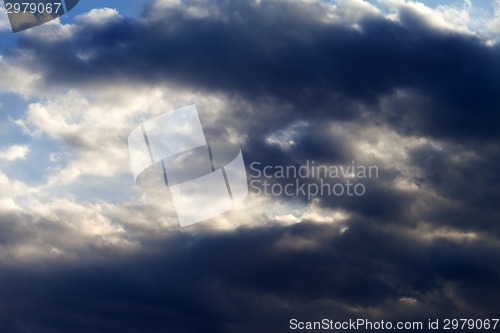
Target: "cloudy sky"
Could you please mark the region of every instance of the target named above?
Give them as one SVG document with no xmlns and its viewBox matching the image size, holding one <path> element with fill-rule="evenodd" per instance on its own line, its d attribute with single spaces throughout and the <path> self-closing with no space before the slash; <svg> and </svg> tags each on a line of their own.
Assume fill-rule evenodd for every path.
<svg viewBox="0 0 500 333">
<path fill-rule="evenodd" d="M 500 0 L 411 0 L 241 0 L 233 1 L 185 0 L 84 0 L 65 17 L 13 35 L 3 5 L 0 17 L 0 332 L 288 332 L 290 318 L 308 321 L 323 319 L 423 320 L 430 318 L 497 318 L 500 295 L 500 45 Z M 252 189 L 244 202 L 233 210 L 205 222 L 181 229 L 169 193 L 163 188 L 139 188 L 133 181 L 126 140 L 131 130 L 152 117 L 195 102 L 209 140 L 228 141 L 240 145 L 247 167 L 255 161 L 264 166 L 301 166 L 312 160 L 321 165 L 377 165 L 379 177 L 362 180 L 367 192 L 361 196 L 318 195 L 309 200 L 303 196 L 265 195 Z M 277 185 L 290 180 L 272 179 Z"/>
</svg>

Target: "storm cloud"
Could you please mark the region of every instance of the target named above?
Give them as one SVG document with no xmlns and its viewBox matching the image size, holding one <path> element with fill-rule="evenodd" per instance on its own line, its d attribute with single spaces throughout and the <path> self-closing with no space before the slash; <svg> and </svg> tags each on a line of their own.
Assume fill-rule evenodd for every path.
<svg viewBox="0 0 500 333">
<path fill-rule="evenodd" d="M 124 17 L 112 9 L 95 10 L 77 17 L 71 24 L 53 24 L 19 36 L 14 47 L 5 52 L 5 62 L 23 70 L 31 88 L 17 93 L 37 96 L 15 124 L 35 140 L 47 140 L 64 148 L 63 153 L 51 155 L 51 160 L 69 159 L 47 169 L 45 183 L 36 187 L 1 174 L 5 200 L 1 202 L 0 246 L 3 252 L 0 279 L 0 330 L 13 332 L 288 332 L 291 317 L 306 321 L 328 319 L 417 320 L 426 323 L 428 318 L 491 318 L 498 311 L 500 271 L 499 143 L 500 123 L 500 47 L 485 40 L 481 35 L 437 25 L 409 5 L 391 16 L 364 1 L 301 1 L 150 1 L 137 18 Z M 360 197 L 318 195 L 312 201 L 302 197 L 250 195 L 245 206 L 206 223 L 182 229 L 176 227 L 175 214 L 167 194 L 138 193 L 125 165 L 127 133 L 144 119 L 195 99 L 209 140 L 222 139 L 240 143 L 247 165 L 258 160 L 261 166 L 300 166 L 311 160 L 323 165 L 375 164 L 380 172 L 377 178 L 364 180 L 366 194 Z M 123 201 L 107 197 L 116 186 L 116 196 L 129 195 Z M 288 179 L 274 179 L 275 184 L 285 184 Z"/>
</svg>

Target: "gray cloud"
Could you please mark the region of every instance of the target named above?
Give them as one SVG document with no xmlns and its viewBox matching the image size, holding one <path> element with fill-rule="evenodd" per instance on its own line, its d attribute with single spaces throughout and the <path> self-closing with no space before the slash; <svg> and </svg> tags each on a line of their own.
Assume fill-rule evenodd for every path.
<svg viewBox="0 0 500 333">
<path fill-rule="evenodd" d="M 54 265 L 50 270 L 13 268 L 3 272 L 1 284 L 10 286 L 2 291 L 2 306 L 9 309 L 9 319 L 2 322 L 2 329 L 12 332 L 23 332 L 30 329 L 42 332 L 89 331 L 122 332 L 149 331 L 198 332 L 208 330 L 215 332 L 247 332 L 271 328 L 278 332 L 288 332 L 288 320 L 294 317 L 311 320 L 325 317 L 340 320 L 363 317 L 374 319 L 399 320 L 406 318 L 425 320 L 429 317 L 469 316 L 484 317 L 495 315 L 498 295 L 484 291 L 494 289 L 498 278 L 499 252 L 479 242 L 459 243 L 441 239 L 429 243 L 415 237 L 402 234 L 396 230 L 378 228 L 366 220 L 351 221 L 349 231 L 339 235 L 335 228 L 305 222 L 294 226 L 253 230 L 241 230 L 228 234 L 191 235 L 184 233 L 150 242 L 157 245 L 154 254 L 84 265 Z M 296 247 L 299 239 L 317 242 L 317 247 L 302 249 Z M 414 304 L 401 303 L 405 297 L 416 300 Z M 290 247 L 281 247 L 291 238 Z"/>
</svg>

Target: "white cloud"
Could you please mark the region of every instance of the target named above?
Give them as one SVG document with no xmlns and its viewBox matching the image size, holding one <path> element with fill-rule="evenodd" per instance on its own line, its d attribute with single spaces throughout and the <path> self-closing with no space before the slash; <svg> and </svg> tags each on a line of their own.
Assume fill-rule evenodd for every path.
<svg viewBox="0 0 500 333">
<path fill-rule="evenodd" d="M 98 9 L 93 9 L 86 13 L 80 15 L 76 17 L 76 21 L 81 24 L 86 25 L 100 26 L 108 24 L 114 21 L 118 20 L 122 17 L 116 9 L 106 8 L 100 8 Z"/>
<path fill-rule="evenodd" d="M 488 28 L 491 32 L 496 33 L 500 33 L 500 0 L 495 0 L 493 4 L 494 10 L 494 17 L 488 24 Z"/>
<path fill-rule="evenodd" d="M 361 0 L 338 0 L 333 6 L 325 4 L 325 9 L 328 9 L 325 12 L 332 23 L 344 23 L 350 25 L 357 23 L 361 19 L 365 17 L 372 16 L 377 16 L 381 15 L 381 11 L 373 5 L 365 1 Z"/>
<path fill-rule="evenodd" d="M 110 177 L 122 173 L 129 172 L 128 152 L 126 142 L 128 131 L 136 125 L 137 118 L 145 117 L 162 104 L 163 92 L 158 89 L 145 88 L 138 90 L 131 87 L 115 87 L 107 92 L 101 91 L 100 96 L 96 94 L 91 97 L 83 92 L 71 92 L 58 95 L 43 102 L 31 103 L 25 116 L 16 123 L 35 139 L 41 135 L 46 135 L 62 145 L 64 150 L 70 153 L 73 157 L 69 164 L 61 170 L 56 177 L 59 182 L 70 181 L 83 174 Z M 170 110 L 166 107 L 164 111 Z"/>
<path fill-rule="evenodd" d="M 58 18 L 31 29 L 28 29 L 23 32 L 25 35 L 30 37 L 39 41 L 55 42 L 70 39 L 76 31 L 77 26 L 72 24 L 62 24 Z"/>
<path fill-rule="evenodd" d="M 1 172 L 0 173 L 0 196 L 6 199 L 14 199 L 32 197 L 39 190 L 35 187 L 32 187 L 22 181 L 9 179 L 7 175 Z"/>
<path fill-rule="evenodd" d="M 42 77 L 40 74 L 29 71 L 12 59 L 7 60 L 0 55 L 0 72 L 2 73 L 0 76 L 0 92 L 11 92 L 26 97 L 36 94 L 37 87 Z M 23 54 L 24 60 L 28 61 L 31 56 Z"/>
<path fill-rule="evenodd" d="M 15 202 L 13 198 L 1 198 L 0 201 L 0 211 L 4 212 L 15 211 L 20 211 L 22 210 Z"/>
<path fill-rule="evenodd" d="M 9 161 L 13 161 L 19 159 L 25 159 L 29 151 L 29 147 L 25 145 L 13 145 L 6 148 L 0 150 L 0 159 Z"/>
<path fill-rule="evenodd" d="M 390 16 L 399 20 L 401 13 L 408 12 L 419 17 L 420 19 L 431 27 L 444 31 L 453 31 L 463 33 L 472 33 L 469 29 L 469 25 L 471 22 L 470 17 L 471 3 L 466 0 L 460 8 L 455 5 L 441 5 L 436 8 L 432 8 L 418 1 L 400 0 L 381 0 L 381 3 L 388 6 L 391 11 Z"/>
</svg>

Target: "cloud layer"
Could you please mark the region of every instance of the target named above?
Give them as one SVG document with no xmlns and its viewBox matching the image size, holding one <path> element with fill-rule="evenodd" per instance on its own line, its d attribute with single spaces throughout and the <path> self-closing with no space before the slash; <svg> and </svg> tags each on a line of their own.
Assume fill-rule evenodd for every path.
<svg viewBox="0 0 500 333">
<path fill-rule="evenodd" d="M 203 332 L 286 332 L 291 317 L 303 320 L 365 318 L 392 320 L 426 320 L 431 317 L 486 318 L 497 311 L 500 253 L 499 166 L 500 48 L 481 35 L 450 19 L 450 13 L 468 16 L 468 7 L 432 9 L 410 1 L 384 1 L 385 10 L 359 0 L 346 0 L 329 3 L 317 1 L 159 1 L 150 1 L 139 18 L 124 17 L 114 9 L 95 9 L 64 25 L 57 21 L 22 34 L 0 59 L 3 74 L 0 83 L 3 96 L 18 95 L 26 106 L 22 115 L 11 114 L 3 121 L 2 136 L 9 139 L 0 151 L 0 222 L 1 274 L 0 329 L 11 332 Z M 367 194 L 361 197 L 318 196 L 311 201 L 303 197 L 251 195 L 245 205 L 208 222 L 180 230 L 168 193 L 157 189 L 142 191 L 135 187 L 128 163 L 126 137 L 134 127 L 155 115 L 196 102 L 209 140 L 225 140 L 240 144 L 247 165 L 257 160 L 261 166 L 300 166 L 311 160 L 323 165 L 352 164 L 377 165 L 380 177 L 366 181 Z"/>
</svg>

